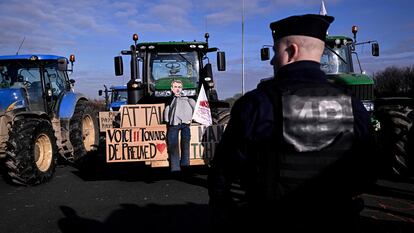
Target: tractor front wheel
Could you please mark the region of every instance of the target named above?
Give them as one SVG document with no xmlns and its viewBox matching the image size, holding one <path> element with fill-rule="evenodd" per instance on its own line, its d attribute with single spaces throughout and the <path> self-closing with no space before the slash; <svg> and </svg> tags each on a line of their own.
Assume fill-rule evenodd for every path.
<svg viewBox="0 0 414 233">
<path fill-rule="evenodd" d="M 25 185 L 34 185 L 46 182 L 53 176 L 56 165 L 57 152 L 56 139 L 54 135 L 54 131 L 51 124 L 48 120 L 35 118 L 27 118 L 16 121 L 11 128 L 9 135 L 9 139 L 6 146 L 6 164 L 7 173 L 12 182 L 15 183 Z"/>
</svg>

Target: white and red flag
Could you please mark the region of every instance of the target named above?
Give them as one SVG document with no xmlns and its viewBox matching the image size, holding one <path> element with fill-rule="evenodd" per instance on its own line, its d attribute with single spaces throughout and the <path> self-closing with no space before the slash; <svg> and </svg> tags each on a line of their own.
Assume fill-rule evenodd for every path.
<svg viewBox="0 0 414 233">
<path fill-rule="evenodd" d="M 324 1 L 322 0 L 321 2 L 320 13 L 318 14 L 326 16 L 328 14 L 326 9 L 325 6 Z"/>
<path fill-rule="evenodd" d="M 195 107 L 192 119 L 197 122 L 204 125 L 208 126 L 212 125 L 212 121 L 211 112 L 208 100 L 203 86 L 202 84 L 200 91 Z"/>
</svg>

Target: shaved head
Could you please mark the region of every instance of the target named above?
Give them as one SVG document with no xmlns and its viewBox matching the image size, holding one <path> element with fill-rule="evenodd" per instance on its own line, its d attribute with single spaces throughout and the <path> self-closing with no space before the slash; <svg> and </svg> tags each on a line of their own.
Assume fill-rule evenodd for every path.
<svg viewBox="0 0 414 233">
<path fill-rule="evenodd" d="M 285 65 L 298 61 L 306 60 L 311 61 L 320 62 L 321 57 L 324 49 L 324 41 L 313 37 L 297 35 L 283 37 L 277 40 L 274 45 L 274 51 L 275 55 L 272 60 L 272 65 L 274 65 L 275 71 Z"/>
</svg>

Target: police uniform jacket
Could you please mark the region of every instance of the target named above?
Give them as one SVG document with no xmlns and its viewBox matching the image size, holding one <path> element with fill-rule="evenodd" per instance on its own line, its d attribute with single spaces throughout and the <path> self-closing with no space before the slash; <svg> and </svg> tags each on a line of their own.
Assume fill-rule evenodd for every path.
<svg viewBox="0 0 414 233">
<path fill-rule="evenodd" d="M 262 222 L 281 223 L 288 224 L 295 219 L 296 224 L 305 219 L 315 224 L 320 220 L 326 223 L 329 219 L 323 219 L 353 207 L 349 203 L 352 197 L 360 193 L 375 180 L 372 163 L 374 144 L 369 115 L 360 101 L 350 96 L 347 92 L 328 83 L 326 76 L 320 68 L 320 64 L 312 61 L 299 61 L 282 67 L 277 73 L 275 78 L 260 83 L 257 89 L 247 93 L 236 102 L 232 109 L 231 118 L 216 151 L 208 177 L 209 185 L 210 205 L 217 212 L 223 211 L 235 203 L 231 190 L 236 182 L 246 192 L 243 197 L 238 199 L 246 202 L 251 215 L 264 217 L 277 216 Z M 331 114 L 334 121 L 313 129 L 321 120 Z M 335 108 L 345 110 L 342 115 L 335 114 Z M 298 94 L 289 95 L 289 91 L 299 90 Z M 311 119 L 304 123 L 295 118 Z M 323 218 L 318 218 L 316 213 L 324 213 Z M 301 96 L 301 90 L 306 90 L 305 96 Z M 252 221 L 252 217 L 245 221 Z M 299 110 L 294 108 L 299 105 Z M 267 214 L 261 215 L 256 212 Z"/>
</svg>

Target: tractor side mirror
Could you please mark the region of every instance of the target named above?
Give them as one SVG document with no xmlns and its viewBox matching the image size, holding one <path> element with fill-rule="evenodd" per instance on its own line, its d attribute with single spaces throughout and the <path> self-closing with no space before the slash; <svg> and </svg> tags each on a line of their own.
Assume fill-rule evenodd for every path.
<svg viewBox="0 0 414 233">
<path fill-rule="evenodd" d="M 60 58 L 62 59 L 58 59 L 58 70 L 61 71 L 67 71 L 68 69 L 68 62 L 66 58 Z"/>
<path fill-rule="evenodd" d="M 77 80 L 71 79 L 70 78 L 69 82 L 71 85 L 75 85 L 74 84 L 76 81 Z"/>
<path fill-rule="evenodd" d="M 207 63 L 204 68 L 204 80 L 207 81 L 211 81 L 213 78 L 212 66 L 211 63 Z"/>
<path fill-rule="evenodd" d="M 226 66 L 225 53 L 224 51 L 220 51 L 218 52 L 217 53 L 217 63 L 218 71 L 224 71 L 226 70 Z"/>
<path fill-rule="evenodd" d="M 379 56 L 379 44 L 377 43 L 373 43 L 372 46 L 372 56 Z"/>
<path fill-rule="evenodd" d="M 263 48 L 260 50 L 261 58 L 262 61 L 265 61 L 270 59 L 269 50 L 269 48 L 265 47 L 267 48 Z"/>
<path fill-rule="evenodd" d="M 98 90 L 98 95 L 101 96 L 102 96 L 103 92 L 102 90 Z"/>
<path fill-rule="evenodd" d="M 120 76 L 123 75 L 123 65 L 122 56 L 117 56 L 115 57 L 114 58 L 114 62 L 115 72 L 116 76 Z"/>
</svg>

